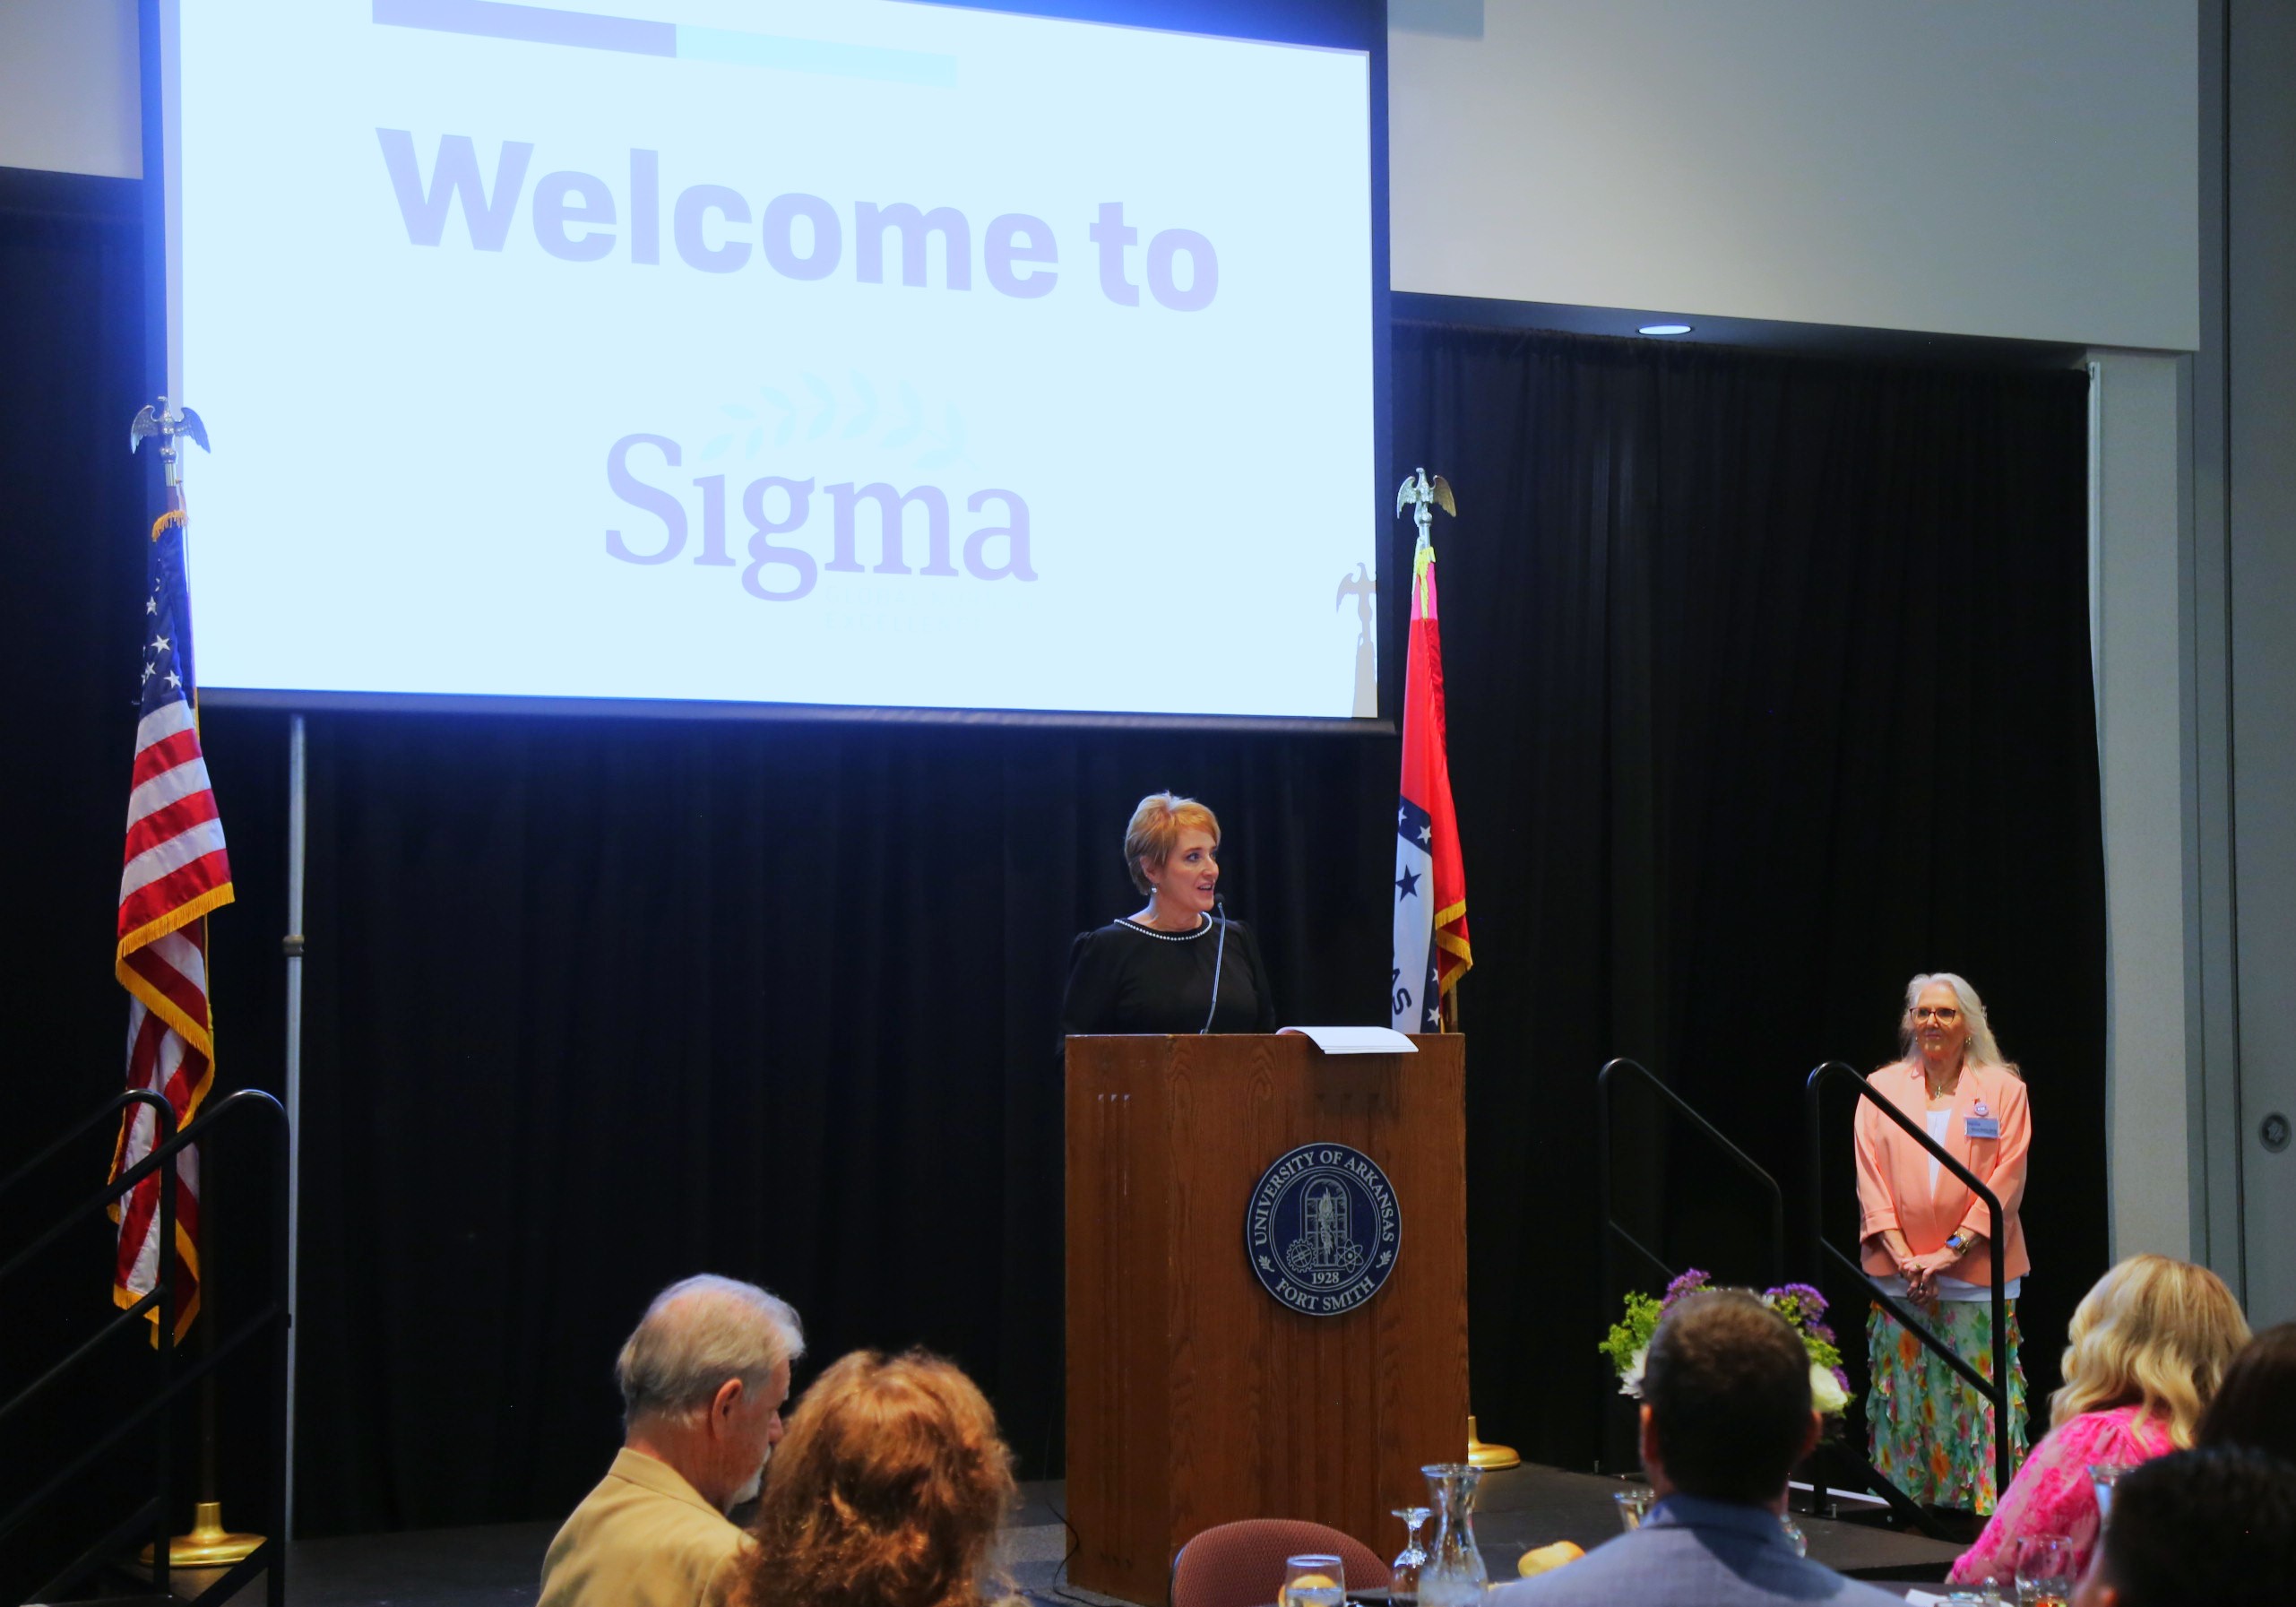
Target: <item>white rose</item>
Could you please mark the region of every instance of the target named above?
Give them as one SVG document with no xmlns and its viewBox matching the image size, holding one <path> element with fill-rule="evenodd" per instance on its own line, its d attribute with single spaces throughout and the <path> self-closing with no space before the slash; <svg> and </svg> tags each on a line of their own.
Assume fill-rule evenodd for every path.
<svg viewBox="0 0 2296 1607">
<path fill-rule="evenodd" d="M 1648 1353 L 1648 1345 L 1646 1344 L 1636 1352 L 1621 1375 L 1619 1393 L 1636 1399 L 1641 1397 L 1643 1378 Z"/>
<path fill-rule="evenodd" d="M 1846 1411 L 1850 1400 L 1829 1369 L 1813 1361 L 1810 1368 L 1810 1385 L 1814 1408 L 1822 1413 L 1837 1414 Z"/>
</svg>

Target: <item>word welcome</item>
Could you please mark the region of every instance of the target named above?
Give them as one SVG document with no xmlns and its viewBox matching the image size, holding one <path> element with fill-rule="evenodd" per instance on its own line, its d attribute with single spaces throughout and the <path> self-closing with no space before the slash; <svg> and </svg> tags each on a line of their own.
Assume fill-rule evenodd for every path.
<svg viewBox="0 0 2296 1607">
<path fill-rule="evenodd" d="M 1029 509 L 1022 496 L 1011 490 L 984 488 L 965 498 L 966 512 L 983 514 L 994 502 L 1005 523 L 984 523 L 965 535 L 960 553 L 954 541 L 950 497 L 942 488 L 928 484 L 902 491 L 885 482 L 829 484 L 818 488 L 830 503 L 829 557 L 821 563 L 813 549 L 776 540 L 799 531 L 809 523 L 816 480 L 764 475 L 740 490 L 738 503 L 749 528 L 741 584 L 751 596 L 768 601 L 793 602 L 813 592 L 823 573 L 896 575 L 1034 582 L 1038 577 L 1031 560 Z M 679 467 L 684 454 L 678 441 L 658 435 L 631 434 L 615 442 L 607 454 L 607 481 L 616 497 L 660 521 L 660 532 L 634 544 L 617 528 L 605 531 L 606 552 L 623 562 L 648 566 L 669 563 L 683 553 L 693 526 L 680 494 L 639 479 L 630 465 L 634 449 L 651 448 L 669 469 Z M 695 478 L 690 484 L 699 495 L 700 550 L 691 562 L 703 566 L 739 566 L 728 549 L 729 477 L 721 473 Z M 875 510 L 877 561 L 865 571 L 859 555 L 859 511 L 865 503 Z M 907 560 L 906 537 L 912 506 L 922 514 L 924 565 L 913 569 Z"/>
<path fill-rule="evenodd" d="M 410 245 L 438 247 L 457 203 L 472 248 L 501 252 L 523 200 L 537 245 L 551 257 L 575 263 L 598 262 L 624 248 L 632 264 L 658 265 L 663 261 L 660 152 L 631 149 L 626 203 L 598 176 L 574 170 L 549 171 L 525 186 L 535 147 L 530 142 L 502 142 L 488 189 L 470 135 L 445 134 L 427 177 L 420 169 L 410 130 L 377 128 L 383 157 Z M 848 260 L 843 215 L 823 197 L 799 193 L 777 194 L 755 212 L 747 196 L 721 184 L 696 184 L 681 188 L 669 205 L 670 241 L 678 260 L 700 272 L 738 273 L 757 258 L 785 280 L 818 281 L 836 273 Z M 974 229 L 965 214 L 954 207 L 858 201 L 852 203 L 850 270 L 859 283 L 885 283 L 887 236 L 896 236 L 901 284 L 928 286 L 929 244 L 939 240 L 942 289 L 963 292 L 972 289 Z M 1033 300 L 1051 293 L 1059 281 L 1057 239 L 1048 221 L 1024 212 L 996 215 L 980 232 L 979 261 L 988 285 L 1006 297 Z M 1171 227 L 1152 235 L 1139 263 L 1154 302 L 1175 312 L 1200 312 L 1218 291 L 1219 264 L 1212 241 L 1195 230 Z M 1123 202 L 1105 202 L 1084 232 L 1098 254 L 1098 285 L 1107 301 L 1127 307 L 1141 304 L 1132 255 L 1141 232 L 1126 220 Z M 755 241 L 742 232 L 755 223 Z"/>
</svg>

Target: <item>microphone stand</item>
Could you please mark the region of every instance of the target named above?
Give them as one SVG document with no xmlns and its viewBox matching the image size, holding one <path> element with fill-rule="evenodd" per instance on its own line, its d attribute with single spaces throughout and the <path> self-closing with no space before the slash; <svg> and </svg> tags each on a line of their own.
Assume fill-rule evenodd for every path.
<svg viewBox="0 0 2296 1607">
<path fill-rule="evenodd" d="M 1228 928 L 1224 916 L 1224 905 L 1220 898 L 1215 894 L 1214 920 L 1219 924 L 1218 943 L 1215 952 L 1215 968 L 1212 984 L 1212 996 L 1205 1023 L 1198 1035 L 1209 1034 L 1217 1013 L 1218 991 L 1224 958 L 1224 943 Z"/>
</svg>

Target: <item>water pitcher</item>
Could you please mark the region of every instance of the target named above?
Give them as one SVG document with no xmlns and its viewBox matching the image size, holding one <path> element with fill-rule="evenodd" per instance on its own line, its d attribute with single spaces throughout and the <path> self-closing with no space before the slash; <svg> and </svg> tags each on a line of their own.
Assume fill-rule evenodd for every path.
<svg viewBox="0 0 2296 1607">
<path fill-rule="evenodd" d="M 1418 1607 L 1468 1607 L 1479 1599 L 1488 1581 L 1488 1573 L 1475 1541 L 1472 1514 L 1481 1472 L 1467 1464 L 1437 1464 L 1423 1466 L 1437 1527 L 1418 1581 Z"/>
</svg>

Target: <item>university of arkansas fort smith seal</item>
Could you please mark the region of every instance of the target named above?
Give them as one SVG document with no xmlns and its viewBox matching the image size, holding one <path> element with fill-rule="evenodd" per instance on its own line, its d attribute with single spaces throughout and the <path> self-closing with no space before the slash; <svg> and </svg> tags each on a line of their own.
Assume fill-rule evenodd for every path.
<svg viewBox="0 0 2296 1607">
<path fill-rule="evenodd" d="M 1250 1195 L 1245 1220 L 1246 1249 L 1255 1274 L 1272 1297 L 1299 1314 L 1320 1317 L 1342 1315 L 1365 1303 L 1384 1285 L 1393 1270 L 1400 1247 L 1400 1210 L 1389 1179 L 1369 1157 L 1346 1145 L 1312 1142 L 1290 1151 L 1269 1166 Z"/>
</svg>

